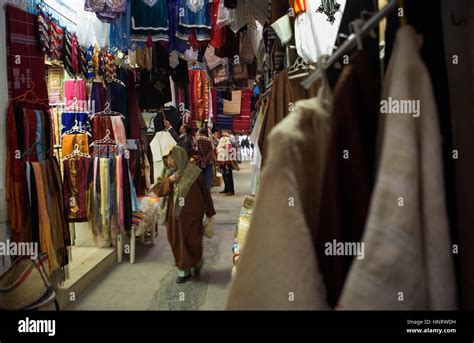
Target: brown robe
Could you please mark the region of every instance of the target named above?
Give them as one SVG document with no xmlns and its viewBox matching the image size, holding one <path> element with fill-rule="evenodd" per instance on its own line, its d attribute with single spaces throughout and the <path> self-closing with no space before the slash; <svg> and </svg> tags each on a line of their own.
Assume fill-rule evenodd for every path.
<svg viewBox="0 0 474 343">
<path fill-rule="evenodd" d="M 167 215 L 168 220 L 166 224 L 168 240 L 170 244 L 175 260 L 177 269 L 189 269 L 194 267 L 201 261 L 203 253 L 202 245 L 204 230 L 202 223 L 205 213 L 207 217 L 211 217 L 216 214 L 210 192 L 206 185 L 203 175 L 201 174 L 191 187 L 185 198 L 185 203 L 179 218 L 171 217 L 172 205 L 168 206 Z M 156 194 L 161 197 L 168 196 L 171 200 L 173 197 L 173 185 L 167 176 L 163 181 L 159 183 L 156 190 Z"/>
<path fill-rule="evenodd" d="M 268 148 L 266 142 L 270 131 L 290 113 L 294 109 L 296 101 L 313 98 L 317 96 L 322 81 L 318 81 L 313 84 L 310 89 L 306 90 L 300 85 L 302 78 L 289 79 L 288 70 L 284 70 L 278 74 L 273 82 L 268 105 L 265 112 L 259 137 L 258 144 L 261 152 L 262 160 L 262 168 L 266 160 Z"/>
<path fill-rule="evenodd" d="M 331 125 L 332 132 L 329 139 L 321 197 L 323 202 L 319 218 L 319 223 L 311 228 L 316 247 L 317 259 L 327 287 L 328 302 L 331 307 L 335 307 L 337 303 L 354 256 L 330 256 L 326 254 L 325 244 L 334 240 L 338 242 L 360 242 L 364 230 L 375 178 L 375 154 L 377 131 L 377 123 L 380 107 L 380 79 L 377 68 L 373 68 L 373 57 L 365 51 L 358 51 L 351 56 L 351 63 L 344 68 L 334 91 L 334 104 Z M 347 149 L 348 156 L 344 159 L 344 154 Z"/>
</svg>

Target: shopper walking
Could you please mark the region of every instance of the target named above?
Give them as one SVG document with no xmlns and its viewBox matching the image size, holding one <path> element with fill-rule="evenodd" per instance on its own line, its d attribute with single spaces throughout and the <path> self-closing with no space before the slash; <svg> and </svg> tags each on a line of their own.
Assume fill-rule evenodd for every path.
<svg viewBox="0 0 474 343">
<path fill-rule="evenodd" d="M 180 127 L 179 132 L 179 136 L 176 131 L 167 120 L 164 120 L 166 130 L 170 133 L 177 143 L 177 145 L 183 148 L 187 152 L 189 159 L 194 153 L 194 147 L 191 135 L 192 135 L 192 128 L 188 124 L 184 124 Z"/>
<path fill-rule="evenodd" d="M 178 273 L 177 283 L 183 283 L 189 280 L 191 276 L 199 273 L 203 264 L 203 237 L 204 233 L 203 220 L 205 215 L 211 219 L 216 214 L 210 192 L 206 184 L 200 168 L 190 162 L 186 152 L 183 148 L 175 146 L 164 158 L 166 168 L 164 174 L 159 179 L 153 190 L 157 196 L 162 197 L 161 204 L 169 243 L 173 253 Z"/>
<path fill-rule="evenodd" d="M 233 169 L 233 163 L 232 158 L 236 158 L 231 155 L 234 154 L 232 145 L 230 141 L 229 134 L 227 131 L 224 131 L 222 136 L 219 141 L 218 148 L 217 146 L 218 155 L 217 162 L 223 176 L 225 188 L 221 193 L 231 196 L 235 194 L 233 175 L 232 171 Z"/>
<path fill-rule="evenodd" d="M 213 151 L 214 151 L 212 139 L 208 137 L 208 132 L 206 128 L 201 128 L 198 132 L 196 136 L 197 154 L 196 152 L 195 158 L 197 165 L 202 169 L 206 183 L 209 189 L 213 188 L 212 187 L 212 177 Z"/>
</svg>

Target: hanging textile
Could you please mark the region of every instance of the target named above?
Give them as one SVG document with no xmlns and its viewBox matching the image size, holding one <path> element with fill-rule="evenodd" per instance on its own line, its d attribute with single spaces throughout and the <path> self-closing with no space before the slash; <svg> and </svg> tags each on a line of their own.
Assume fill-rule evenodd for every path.
<svg viewBox="0 0 474 343">
<path fill-rule="evenodd" d="M 73 152 L 76 145 L 78 146 L 79 151 L 85 154 L 89 154 L 89 136 L 83 133 L 81 134 L 67 134 L 63 136 L 61 141 L 62 151 L 62 156 L 64 157 L 68 155 Z"/>
<path fill-rule="evenodd" d="M 131 5 L 131 39 L 134 41 L 140 41 L 145 42 L 150 34 L 153 41 L 169 41 L 168 30 L 169 25 L 168 20 L 168 8 L 166 0 L 134 0 Z"/>
<path fill-rule="evenodd" d="M 65 80 L 64 83 L 64 94 L 66 102 L 66 107 L 71 106 L 74 102 L 74 98 L 76 98 L 78 102 L 77 103 L 79 107 L 88 108 L 87 102 L 86 81 L 84 80 Z"/>
<path fill-rule="evenodd" d="M 63 135 L 68 132 L 72 130 L 74 126 L 78 126 L 80 130 L 91 132 L 91 127 L 89 119 L 89 114 L 86 112 L 72 111 L 64 110 L 61 115 L 61 122 L 62 126 L 61 135 Z"/>
<path fill-rule="evenodd" d="M 124 14 L 110 26 L 110 38 L 109 38 L 111 46 L 117 47 L 122 50 L 127 50 L 131 45 L 130 33 L 131 13 L 131 0 L 126 0 L 126 9 Z"/>
<path fill-rule="evenodd" d="M 218 13 L 222 0 L 214 0 L 210 7 L 212 26 L 210 34 L 210 40 L 209 44 L 217 49 L 223 46 L 225 42 L 226 36 L 226 32 L 229 26 L 220 26 L 217 24 L 218 18 Z"/>
<path fill-rule="evenodd" d="M 307 11 L 298 15 L 295 19 L 295 39 L 298 55 L 311 62 L 317 62 L 320 56 L 331 53 L 332 49 L 336 44 L 336 40 L 342 20 L 342 16 L 346 5 L 346 0 L 339 0 L 340 7 L 334 18 L 336 20 L 332 23 L 327 20 L 326 16 L 316 12 L 321 3 L 321 0 L 316 1 L 307 1 Z"/>
<path fill-rule="evenodd" d="M 112 1 L 108 0 L 85 0 L 84 11 L 95 12 L 99 20 L 105 23 L 113 23 L 119 18 L 121 14 L 126 12 L 127 6 L 127 0 L 116 0 Z"/>
<path fill-rule="evenodd" d="M 268 139 L 268 156 L 267 164 L 262 171 L 261 182 L 244 249 L 241 255 L 236 276 L 228 299 L 228 309 L 324 310 L 328 308 L 325 296 L 325 288 L 322 277 L 319 272 L 310 230 L 317 224 L 318 209 L 321 201 L 320 194 L 329 135 L 330 115 L 332 108 L 332 98 L 329 87 L 325 85 L 321 89 L 318 97 L 297 102 L 293 113 L 282 120 L 272 131 Z M 288 290 L 298 295 L 291 303 L 283 294 L 288 294 Z"/>
<path fill-rule="evenodd" d="M 383 124 L 381 134 L 382 141 L 378 171 L 363 238 L 365 246 L 365 258 L 354 261 L 346 281 L 339 304 L 343 309 L 438 310 L 455 310 L 457 302 L 452 247 L 450 239 L 444 188 L 441 140 L 438 118 L 431 80 L 426 67 L 419 54 L 421 42 L 412 26 L 404 26 L 398 31 L 395 45 L 384 82 L 381 101 L 409 101 L 421 103 L 418 115 L 407 107 L 396 113 L 387 112 L 382 107 Z M 397 295 L 403 289 L 404 301 L 398 301 Z M 400 196 L 405 203 L 400 207 Z M 388 269 L 390 273 L 381 273 Z"/>
<path fill-rule="evenodd" d="M 43 162 L 31 162 L 31 167 L 34 172 L 36 187 L 39 221 L 40 252 L 48 254 L 49 270 L 49 276 L 53 279 L 55 283 L 60 283 L 68 278 L 68 265 L 70 258 L 70 249 L 71 243 L 69 233 L 69 229 L 65 220 L 61 176 L 58 163 L 55 159 L 50 159 Z"/>
<path fill-rule="evenodd" d="M 292 109 L 297 101 L 303 99 L 307 99 L 316 96 L 319 88 L 319 83 L 315 83 L 310 89 L 306 90 L 300 85 L 300 79 L 289 79 L 287 69 L 278 74 L 273 82 L 270 95 L 267 109 L 263 120 L 261 132 L 258 143 L 262 156 L 262 165 L 264 165 L 266 156 L 266 152 L 268 148 L 266 145 L 266 139 L 269 133 Z"/>
<path fill-rule="evenodd" d="M 206 71 L 199 69 L 189 69 L 190 91 L 192 95 L 191 100 L 191 111 L 193 120 L 199 120 L 203 121 L 208 119 L 209 113 L 209 95 L 210 83 Z"/>
<path fill-rule="evenodd" d="M 119 154 L 112 152 L 107 155 L 96 157 L 90 162 L 87 181 L 88 216 L 90 225 L 93 233 L 95 242 L 99 245 L 109 246 L 115 240 L 117 233 L 131 230 L 131 222 L 132 212 L 136 205 L 136 194 L 130 173 L 128 159 L 124 158 L 123 154 Z"/>
<path fill-rule="evenodd" d="M 71 158 L 63 160 L 64 173 L 63 182 L 63 196 L 66 213 L 67 222 L 88 222 L 87 213 L 87 174 L 88 172 L 90 159 L 85 157 L 78 157 L 76 156 Z"/>
<path fill-rule="evenodd" d="M 223 100 L 223 114 L 226 115 L 240 115 L 241 111 L 242 97 L 242 91 L 232 91 L 231 93 L 232 95 L 231 100 Z"/>
<path fill-rule="evenodd" d="M 192 34 L 194 33 L 195 37 L 199 42 L 203 41 L 207 41 L 211 39 L 210 33 L 212 26 L 210 11 L 210 4 L 208 0 L 180 0 L 180 8 L 181 12 L 179 18 L 179 25 L 176 36 L 184 41 L 188 41 Z"/>
<path fill-rule="evenodd" d="M 241 109 L 239 115 L 233 116 L 233 130 L 240 132 L 249 131 L 250 129 L 251 102 L 251 99 L 253 94 L 251 90 L 246 89 L 242 91 L 241 102 Z"/>
<path fill-rule="evenodd" d="M 152 153 L 152 157 L 154 180 L 152 180 L 152 184 L 154 184 L 157 178 L 161 176 L 164 168 L 163 156 L 166 156 L 169 152 L 176 144 L 176 142 L 169 132 L 165 131 L 160 131 L 155 134 L 153 139 L 150 144 L 150 148 Z"/>
<path fill-rule="evenodd" d="M 378 61 L 378 54 L 371 55 L 366 51 L 358 51 L 350 56 L 351 63 L 344 67 L 334 91 L 334 107 L 331 123 L 332 130 L 329 144 L 322 193 L 324 204 L 319 217 L 319 224 L 313 230 L 318 261 L 327 288 L 328 302 L 331 307 L 336 307 L 345 280 L 354 256 L 329 256 L 325 254 L 325 243 L 334 241 L 351 243 L 360 242 L 365 225 L 375 178 L 375 155 L 377 131 L 377 120 L 379 116 L 380 104 L 380 77 L 377 68 L 372 68 Z"/>
<path fill-rule="evenodd" d="M 103 111 L 105 108 L 106 103 L 108 99 L 107 93 L 107 89 L 103 83 L 101 82 L 92 82 L 91 94 L 90 99 L 90 111 L 92 114 Z"/>
<path fill-rule="evenodd" d="M 44 70 L 44 56 L 40 47 L 36 26 L 37 24 L 35 16 L 10 5 L 7 5 L 5 14 L 7 25 L 7 58 L 9 94 L 11 98 L 25 93 L 31 86 L 30 81 L 34 82 L 34 90 L 41 100 L 48 101 L 48 96 Z M 17 59 L 19 55 L 22 59 Z"/>
<path fill-rule="evenodd" d="M 6 196 L 10 223 L 12 230 L 12 239 L 19 242 L 31 241 L 32 230 L 37 230 L 37 222 L 31 222 L 30 211 L 24 210 L 28 208 L 27 203 L 27 196 L 28 192 L 26 178 L 27 178 L 25 162 L 42 162 L 52 158 L 53 136 L 52 127 L 49 114 L 49 109 L 45 105 L 25 103 L 25 106 L 35 106 L 37 109 L 26 109 L 21 107 L 21 103 L 15 103 L 11 102 L 8 108 L 7 117 L 7 146 L 6 169 Z"/>
<path fill-rule="evenodd" d="M 180 0 L 167 0 L 168 5 L 169 23 L 169 40 L 167 48 L 169 52 L 176 51 L 182 54 L 187 50 L 188 46 L 187 42 L 184 41 L 176 36 L 178 29 L 179 25 L 179 21 L 178 19 L 180 15 Z"/>
<path fill-rule="evenodd" d="M 290 0 L 290 7 L 293 11 L 294 16 L 297 16 L 298 14 L 306 12 L 307 8 L 306 0 Z"/>
</svg>

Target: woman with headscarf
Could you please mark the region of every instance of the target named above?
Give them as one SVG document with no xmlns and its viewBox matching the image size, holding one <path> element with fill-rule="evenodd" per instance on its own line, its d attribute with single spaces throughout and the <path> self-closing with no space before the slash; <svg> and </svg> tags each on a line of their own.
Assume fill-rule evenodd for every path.
<svg viewBox="0 0 474 343">
<path fill-rule="evenodd" d="M 184 149 L 178 146 L 174 146 L 169 153 L 164 155 L 165 169 L 163 175 L 159 179 L 153 190 L 162 200 L 162 210 L 168 238 L 175 260 L 178 273 L 177 283 L 183 283 L 189 280 L 193 274 L 197 275 L 202 267 L 203 248 L 202 244 L 204 233 L 203 219 L 205 214 L 210 219 L 216 214 L 210 192 L 200 168 L 189 162 L 188 154 Z"/>
</svg>

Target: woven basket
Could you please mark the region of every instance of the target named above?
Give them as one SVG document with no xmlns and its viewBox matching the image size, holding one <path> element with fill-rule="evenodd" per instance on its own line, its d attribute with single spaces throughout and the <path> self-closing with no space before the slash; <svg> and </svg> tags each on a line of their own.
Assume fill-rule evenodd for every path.
<svg viewBox="0 0 474 343">
<path fill-rule="evenodd" d="M 47 254 L 39 258 L 41 259 L 35 261 L 27 257 L 22 257 L 15 261 L 12 265 L 0 278 L 0 310 L 19 310 L 24 309 L 34 304 L 45 295 L 48 290 L 49 284 L 44 266 L 47 265 Z"/>
</svg>

